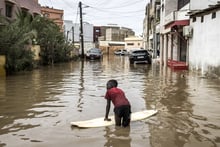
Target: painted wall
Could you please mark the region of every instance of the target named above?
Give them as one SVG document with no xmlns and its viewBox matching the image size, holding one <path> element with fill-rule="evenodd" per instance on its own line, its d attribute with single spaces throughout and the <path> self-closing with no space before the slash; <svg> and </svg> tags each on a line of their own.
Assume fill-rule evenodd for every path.
<svg viewBox="0 0 220 147">
<path fill-rule="evenodd" d="M 4 76 L 3 77 L 6 75 L 6 72 L 4 67 L 6 62 L 6 59 L 4 55 L 0 55 L 0 77 Z"/>
<path fill-rule="evenodd" d="M 130 38 L 125 38 L 124 43 L 125 41 L 125 49 L 127 49 L 129 51 L 135 48 L 140 48 L 138 49 L 143 48 L 144 48 L 143 43 L 143 38 L 141 37 L 128 37 Z"/>
<path fill-rule="evenodd" d="M 196 22 L 192 22 L 192 18 L 190 24 L 193 28 L 193 36 L 194 37 L 189 40 L 189 60 L 190 66 L 191 68 L 200 69 L 202 70 L 202 73 L 208 70 L 208 67 L 216 67 L 220 66 L 220 48 L 219 50 L 220 44 L 220 33 L 219 29 L 220 19 L 220 11 L 216 12 L 216 18 L 214 19 L 211 18 L 211 14 L 205 15 L 204 17 L 204 21 L 205 22 L 201 23 L 201 17 L 196 17 Z"/>
</svg>

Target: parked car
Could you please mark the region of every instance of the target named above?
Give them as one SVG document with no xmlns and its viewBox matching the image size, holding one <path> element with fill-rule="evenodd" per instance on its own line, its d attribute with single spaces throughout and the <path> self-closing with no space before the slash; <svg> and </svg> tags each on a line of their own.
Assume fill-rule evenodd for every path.
<svg viewBox="0 0 220 147">
<path fill-rule="evenodd" d="M 147 50 L 141 49 L 135 49 L 137 50 L 132 50 L 129 55 L 129 60 L 130 64 L 139 63 L 146 63 L 151 64 L 152 60 L 152 58 L 150 54 L 149 54 Z"/>
<path fill-rule="evenodd" d="M 98 48 L 93 48 L 89 49 L 86 53 L 86 58 L 89 59 L 93 60 L 96 59 L 101 59 L 102 57 L 102 51 Z"/>
<path fill-rule="evenodd" d="M 126 49 L 120 49 L 113 52 L 115 53 L 113 54 L 118 55 L 127 55 L 128 53 Z"/>
</svg>

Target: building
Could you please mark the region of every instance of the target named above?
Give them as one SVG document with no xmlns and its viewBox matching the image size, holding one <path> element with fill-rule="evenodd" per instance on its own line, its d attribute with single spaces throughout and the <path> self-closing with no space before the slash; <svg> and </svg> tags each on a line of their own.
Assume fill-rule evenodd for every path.
<svg viewBox="0 0 220 147">
<path fill-rule="evenodd" d="M 150 3 L 148 3 L 145 8 L 145 16 L 143 22 L 143 45 L 145 49 L 150 49 L 151 47 L 149 41 L 150 43 L 149 33 L 150 35 L 150 28 L 149 30 L 150 26 L 149 23 L 150 21 L 149 17 L 150 17 L 149 13 L 150 15 Z"/>
<path fill-rule="evenodd" d="M 109 24 L 106 26 L 101 26 L 100 28 L 101 32 L 100 33 L 100 37 L 98 37 L 102 39 L 102 41 L 118 41 L 120 42 L 125 40 L 123 39 L 130 36 L 134 36 L 135 34 L 133 30 L 129 28 L 123 27 L 121 27 L 116 24 Z"/>
<path fill-rule="evenodd" d="M 33 16 L 40 15 L 41 13 L 41 8 L 39 2 L 38 4 L 38 0 L 1 0 L 0 3 L 0 15 L 4 16 L 10 19 L 15 19 L 16 17 L 16 12 L 17 14 L 18 10 L 21 10 L 22 13 L 27 13 L 27 12 L 33 15 Z"/>
<path fill-rule="evenodd" d="M 125 45 L 125 50 L 126 48 L 128 52 L 129 51 L 133 49 L 139 49 L 144 47 L 143 42 L 143 38 L 141 37 L 132 36 L 134 37 L 129 37 L 124 39 Z"/>
<path fill-rule="evenodd" d="M 101 27 L 99 26 L 94 26 L 93 33 L 94 31 L 93 41 L 96 45 L 97 47 L 99 42 L 99 37 L 102 36 L 101 33 Z"/>
<path fill-rule="evenodd" d="M 79 42 L 79 38 L 78 40 L 79 37 L 76 35 L 75 30 L 76 26 L 75 28 L 74 25 L 72 21 L 68 20 L 64 20 L 64 34 L 67 42 L 68 40 L 69 43 L 73 43 L 76 42 L 76 38 Z"/>
<path fill-rule="evenodd" d="M 125 44 L 124 39 L 127 37 L 134 36 L 135 34 L 133 30 L 129 28 L 123 27 L 121 27 L 115 24 L 110 24 L 106 26 L 101 26 L 101 36 L 99 38 L 99 46 L 102 50 L 107 52 L 108 53 L 112 53 L 116 50 L 119 49 L 123 49 L 125 48 Z"/>
<path fill-rule="evenodd" d="M 188 56 L 187 41 L 183 35 L 183 27 L 189 25 L 189 16 L 187 16 L 187 12 L 189 11 L 189 1 L 191 0 L 162 0 L 161 3 L 161 8 L 160 31 L 161 35 L 160 36 L 160 58 L 161 64 L 166 65 L 164 66 L 170 65 L 174 65 L 173 63 L 179 62 L 180 64 L 184 63 L 183 67 L 187 69 L 188 60 L 187 62 Z"/>
<path fill-rule="evenodd" d="M 57 9 L 46 7 L 41 7 L 41 14 L 45 17 L 49 19 L 54 21 L 54 23 L 56 23 L 60 28 L 62 32 L 63 30 L 63 26 L 64 22 L 63 21 L 63 17 L 64 11 L 59 9 Z"/>
<path fill-rule="evenodd" d="M 202 74 L 211 73 L 211 74 L 220 75 L 220 55 L 219 57 L 220 52 L 219 48 L 220 44 L 220 33 L 219 29 L 220 21 L 220 1 L 216 0 L 205 0 L 201 3 L 199 3 L 195 0 L 191 0 L 190 3 L 190 10 L 189 14 L 190 18 L 190 26 L 187 28 L 185 28 L 184 36 L 186 37 L 188 41 L 189 55 L 189 61 L 190 69 L 195 70 L 201 71 Z"/>
<path fill-rule="evenodd" d="M 143 34 L 144 40 L 144 48 L 150 50 L 152 50 L 154 52 L 153 56 L 156 57 L 157 49 L 159 49 L 160 41 L 160 6 L 160 0 L 151 0 L 149 4 L 146 7 L 145 13 L 145 17 L 143 22 L 144 26 L 143 28 L 144 36 Z"/>
</svg>

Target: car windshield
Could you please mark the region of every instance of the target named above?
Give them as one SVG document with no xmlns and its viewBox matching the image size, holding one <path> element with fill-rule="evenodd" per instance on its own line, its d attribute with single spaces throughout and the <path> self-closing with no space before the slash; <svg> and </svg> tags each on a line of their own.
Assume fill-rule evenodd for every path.
<svg viewBox="0 0 220 147">
<path fill-rule="evenodd" d="M 137 50 L 139 51 L 134 51 L 131 53 L 136 54 L 144 54 L 145 55 L 149 53 L 145 50 Z"/>
<path fill-rule="evenodd" d="M 90 49 L 89 52 L 94 53 L 100 53 L 102 52 L 98 49 Z"/>
</svg>

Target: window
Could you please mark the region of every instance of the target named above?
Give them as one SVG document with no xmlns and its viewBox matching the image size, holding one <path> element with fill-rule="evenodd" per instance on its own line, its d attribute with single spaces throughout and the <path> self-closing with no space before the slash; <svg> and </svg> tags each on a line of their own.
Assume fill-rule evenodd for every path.
<svg viewBox="0 0 220 147">
<path fill-rule="evenodd" d="M 6 17 L 10 17 L 11 19 L 12 16 L 13 4 L 9 3 L 6 3 L 5 15 Z"/>
<path fill-rule="evenodd" d="M 133 46 L 135 44 L 133 43 L 127 43 L 128 46 Z"/>
<path fill-rule="evenodd" d="M 212 19 L 216 18 L 216 12 L 213 12 L 212 15 Z"/>
<path fill-rule="evenodd" d="M 43 15 L 44 17 L 49 18 L 50 14 L 48 13 L 43 13 Z"/>
<path fill-rule="evenodd" d="M 21 9 L 23 16 L 27 16 L 28 12 L 28 9 L 26 8 L 21 8 Z"/>
<path fill-rule="evenodd" d="M 204 22 L 204 16 L 201 16 L 201 22 Z"/>
</svg>

